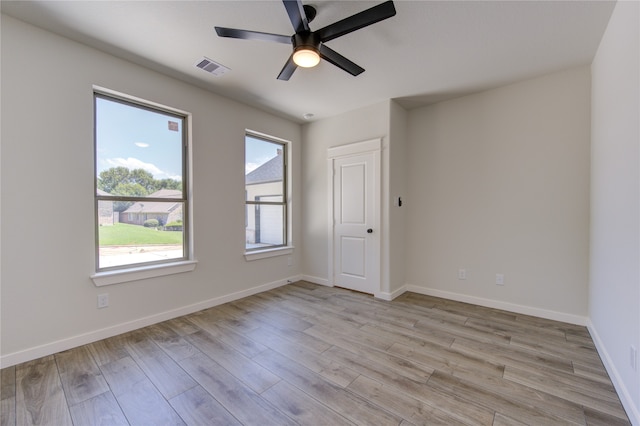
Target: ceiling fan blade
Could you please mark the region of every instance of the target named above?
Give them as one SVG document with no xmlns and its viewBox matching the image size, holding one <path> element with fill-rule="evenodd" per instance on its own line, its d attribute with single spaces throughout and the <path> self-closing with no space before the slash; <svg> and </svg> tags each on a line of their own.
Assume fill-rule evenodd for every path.
<svg viewBox="0 0 640 426">
<path fill-rule="evenodd" d="M 389 0 L 371 8 L 329 25 L 315 32 L 320 38 L 321 42 L 326 42 L 341 36 L 378 22 L 396 15 L 396 11 L 392 0 Z"/>
<path fill-rule="evenodd" d="M 296 33 L 306 31 L 310 31 L 308 21 L 302 2 L 299 0 L 283 0 L 283 2 L 290 20 Z"/>
<path fill-rule="evenodd" d="M 325 45 L 321 45 L 319 51 L 321 57 L 336 66 L 340 68 L 354 76 L 358 75 L 365 71 L 362 67 L 359 66 L 340 54 L 331 49 Z"/>
<path fill-rule="evenodd" d="M 221 37 L 225 37 L 248 40 L 256 40 L 274 42 L 285 44 L 292 44 L 291 36 L 282 35 L 260 32 L 247 30 L 219 27 L 215 27 L 216 33 Z"/>
<path fill-rule="evenodd" d="M 297 68 L 297 65 L 294 63 L 293 58 L 293 54 L 292 54 L 276 79 L 285 81 L 289 80 L 292 75 Z"/>
</svg>

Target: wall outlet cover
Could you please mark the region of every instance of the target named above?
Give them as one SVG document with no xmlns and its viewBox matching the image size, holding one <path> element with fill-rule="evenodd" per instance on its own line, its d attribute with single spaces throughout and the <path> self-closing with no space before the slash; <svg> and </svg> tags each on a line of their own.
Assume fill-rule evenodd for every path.
<svg viewBox="0 0 640 426">
<path fill-rule="evenodd" d="M 109 305 L 109 298 L 108 294 L 99 294 L 97 298 L 97 306 L 99 309 L 108 307 Z"/>
</svg>

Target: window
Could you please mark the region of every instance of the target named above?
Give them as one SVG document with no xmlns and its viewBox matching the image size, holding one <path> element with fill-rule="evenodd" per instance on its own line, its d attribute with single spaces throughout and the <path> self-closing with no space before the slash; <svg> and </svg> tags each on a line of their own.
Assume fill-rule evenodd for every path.
<svg viewBox="0 0 640 426">
<path fill-rule="evenodd" d="M 96 268 L 98 272 L 128 269 L 137 266 L 169 263 L 189 259 L 188 230 L 187 149 L 186 116 L 167 109 L 96 92 L 94 98 L 95 126 L 94 130 L 95 146 L 95 156 Z"/>
<path fill-rule="evenodd" d="M 245 218 L 246 252 L 286 246 L 288 241 L 287 228 L 287 147 L 286 143 L 249 133 L 245 136 Z"/>
</svg>

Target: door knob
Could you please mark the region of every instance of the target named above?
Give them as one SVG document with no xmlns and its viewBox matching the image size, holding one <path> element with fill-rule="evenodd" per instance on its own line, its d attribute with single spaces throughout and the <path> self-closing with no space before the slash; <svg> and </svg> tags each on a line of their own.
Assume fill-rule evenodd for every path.
<svg viewBox="0 0 640 426">
<path fill-rule="evenodd" d="M 373 229 L 369 228 L 368 230 L 367 228 L 367 233 L 369 233 L 369 234 L 373 233 Z"/>
</svg>

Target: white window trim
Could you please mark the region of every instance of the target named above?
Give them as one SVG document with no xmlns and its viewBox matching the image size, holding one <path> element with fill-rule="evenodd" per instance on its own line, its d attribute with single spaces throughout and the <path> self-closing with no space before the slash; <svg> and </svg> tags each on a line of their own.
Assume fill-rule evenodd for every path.
<svg viewBox="0 0 640 426">
<path fill-rule="evenodd" d="M 294 247 L 292 243 L 293 239 L 293 222 L 292 195 L 293 191 L 291 157 L 292 159 L 292 145 L 291 141 L 249 129 L 245 129 L 245 136 L 248 134 L 260 138 L 284 144 L 286 145 L 286 151 L 287 159 L 286 163 L 287 183 L 286 187 L 287 193 L 287 221 L 286 225 L 287 229 L 287 245 L 269 248 L 253 250 L 249 251 L 245 250 L 244 256 L 246 261 L 250 261 L 281 256 L 289 255 L 293 253 Z"/>
<path fill-rule="evenodd" d="M 281 247 L 273 248 L 262 250 L 257 250 L 249 252 L 245 252 L 244 256 L 247 261 L 252 261 L 261 259 L 274 257 L 288 255 L 292 254 L 294 250 L 294 246 L 283 246 Z"/>
<path fill-rule="evenodd" d="M 197 260 L 188 260 L 184 261 L 180 261 L 155 265 L 149 265 L 117 270 L 101 272 L 91 275 L 91 278 L 96 286 L 98 287 L 151 278 L 193 271 L 196 268 Z"/>
<path fill-rule="evenodd" d="M 93 85 L 92 97 L 97 92 L 109 96 L 113 96 L 163 109 L 182 115 L 186 118 L 185 123 L 188 138 L 186 154 L 188 187 L 187 199 L 189 220 L 189 237 L 188 242 L 189 258 L 166 263 L 137 266 L 134 265 L 128 268 L 97 272 L 90 276 L 95 286 L 99 287 L 116 284 L 189 272 L 195 270 L 198 262 L 195 258 L 195 253 L 193 215 L 193 176 L 192 137 L 193 133 L 192 124 L 192 113 L 164 105 L 99 86 Z"/>
</svg>

